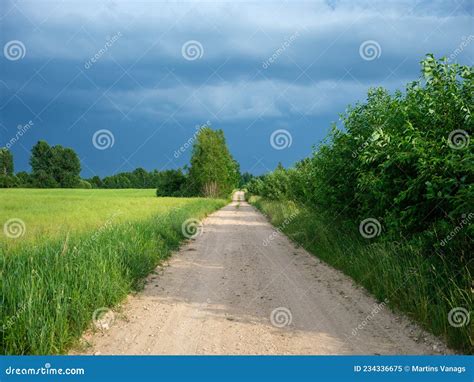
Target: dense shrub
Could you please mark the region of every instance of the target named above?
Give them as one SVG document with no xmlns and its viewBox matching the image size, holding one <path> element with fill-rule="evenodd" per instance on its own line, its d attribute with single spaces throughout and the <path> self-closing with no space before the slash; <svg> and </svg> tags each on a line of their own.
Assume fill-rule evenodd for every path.
<svg viewBox="0 0 474 382">
<path fill-rule="evenodd" d="M 85 180 L 80 179 L 77 188 L 88 189 L 92 189 L 92 184 Z"/>
<path fill-rule="evenodd" d="M 247 185 L 248 193 L 265 197 L 249 199 L 278 225 L 291 215 L 288 209 L 296 202 L 307 207 L 284 228 L 286 234 L 329 263 L 347 273 L 380 299 L 388 298 L 390 305 L 405 312 L 437 335 L 442 335 L 450 345 L 464 352 L 472 353 L 474 348 L 472 323 L 457 328 L 450 325 L 448 318 L 453 308 L 472 310 L 472 294 L 474 214 L 474 149 L 468 138 L 472 134 L 473 68 L 436 60 L 429 54 L 422 63 L 422 78 L 408 85 L 406 91 L 391 95 L 384 89 L 370 89 L 366 102 L 350 107 L 342 117 L 343 129 L 334 127 L 324 143 L 315 149 L 312 156 L 301 161 L 289 170 L 279 167 L 270 174 L 251 180 Z M 368 239 L 360 235 L 360 223 L 367 218 L 376 219 L 381 228 L 380 236 Z"/>
<path fill-rule="evenodd" d="M 156 193 L 158 197 L 163 196 L 185 196 L 189 194 L 187 191 L 187 178 L 185 174 L 179 169 L 177 170 L 168 170 L 161 172 L 156 184 L 157 188 L 157 192 Z"/>
<path fill-rule="evenodd" d="M 285 170 L 280 166 L 262 179 L 252 179 L 247 186 L 248 191 L 272 199 L 289 198 L 356 223 L 368 218 L 379 219 L 383 230 L 382 240 L 408 241 L 427 255 L 435 252 L 465 264 L 471 259 L 474 252 L 471 238 L 474 232 L 472 209 L 474 202 L 474 152 L 469 140 L 473 125 L 471 114 L 473 102 L 473 68 L 436 60 L 429 54 L 422 63 L 422 78 L 408 85 L 405 93 L 397 92 L 392 96 L 382 88 L 369 90 L 367 102 L 350 107 L 342 117 L 344 129 L 340 130 L 334 126 L 325 144 L 320 145 L 310 157 L 298 163 L 293 169 Z M 455 230 L 456 239 L 450 239 Z"/>
</svg>

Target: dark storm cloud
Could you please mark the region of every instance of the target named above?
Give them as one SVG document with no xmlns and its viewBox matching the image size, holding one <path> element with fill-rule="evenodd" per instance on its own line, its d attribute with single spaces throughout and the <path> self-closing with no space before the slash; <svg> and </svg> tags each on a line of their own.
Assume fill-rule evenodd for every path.
<svg viewBox="0 0 474 382">
<path fill-rule="evenodd" d="M 26 50 L 24 58 L 14 61 L 2 57 L 0 133 L 1 145 L 17 132 L 17 125 L 34 119 L 35 126 L 12 148 L 17 170 L 27 169 L 28 151 L 39 138 L 73 147 L 83 160 L 83 175 L 106 174 L 139 166 L 150 168 L 180 167 L 189 159 L 189 151 L 176 160 L 172 154 L 193 134 L 196 125 L 210 121 L 213 127 L 224 129 L 233 153 L 244 169 L 260 172 L 273 168 L 280 161 L 288 165 L 308 154 L 347 105 L 363 99 L 369 86 L 384 86 L 391 90 L 399 89 L 419 76 L 419 62 L 428 51 L 438 56 L 455 54 L 455 61 L 472 65 L 474 46 L 471 37 L 473 20 L 471 3 L 467 1 L 377 2 L 370 1 L 197 3 L 93 2 L 15 2 L 6 2 L 2 12 L 2 46 L 13 40 L 21 40 Z M 105 151 L 96 150 L 90 141 L 94 132 L 103 128 L 111 130 L 116 138 L 114 146 Z M 292 146 L 285 150 L 274 150 L 269 143 L 271 132 L 280 128 L 288 129 L 293 137 Z M 360 47 L 365 41 L 373 49 L 361 54 Z M 190 40 L 197 51 L 183 49 Z"/>
</svg>

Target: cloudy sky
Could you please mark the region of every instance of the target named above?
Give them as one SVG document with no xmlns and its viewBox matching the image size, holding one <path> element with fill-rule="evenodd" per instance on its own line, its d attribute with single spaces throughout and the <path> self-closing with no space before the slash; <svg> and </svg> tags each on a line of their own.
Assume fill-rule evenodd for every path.
<svg viewBox="0 0 474 382">
<path fill-rule="evenodd" d="M 14 154 L 16 171 L 28 170 L 29 150 L 40 139 L 74 148 L 81 159 L 84 177 L 102 176 L 139 167 L 163 169 L 181 167 L 189 161 L 190 150 L 176 151 L 192 138 L 197 126 L 207 123 L 225 131 L 229 147 L 243 170 L 259 174 L 272 169 L 280 162 L 288 166 L 306 156 L 324 137 L 347 105 L 364 100 L 368 87 L 382 86 L 391 90 L 400 89 L 419 76 L 419 61 L 429 52 L 439 56 L 451 56 L 452 61 L 472 65 L 474 56 L 474 13 L 472 1 L 343 1 L 175 2 L 153 1 L 15 1 L 3 0 L 0 5 L 1 19 L 0 146 L 8 144 Z M 18 137 L 19 125 L 25 133 Z"/>
</svg>

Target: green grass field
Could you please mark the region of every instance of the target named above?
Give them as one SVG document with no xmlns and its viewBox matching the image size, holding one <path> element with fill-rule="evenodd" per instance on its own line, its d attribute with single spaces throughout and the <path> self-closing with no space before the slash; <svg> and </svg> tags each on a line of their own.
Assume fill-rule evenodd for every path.
<svg viewBox="0 0 474 382">
<path fill-rule="evenodd" d="M 0 236 L 0 242 L 9 245 L 17 245 L 29 241 L 39 242 L 65 236 L 68 232 L 76 234 L 109 224 L 142 220 L 153 215 L 167 213 L 171 208 L 184 207 L 196 198 L 157 198 L 155 195 L 156 189 L 101 189 L 93 190 L 71 189 L 0 189 L 0 221 L 2 225 L 11 218 L 21 219 L 25 225 L 24 235 L 17 239 L 11 239 L 4 234 Z"/>
<path fill-rule="evenodd" d="M 345 226 L 342 222 L 328 221 L 322 214 L 297 205 L 290 201 L 272 201 L 252 196 L 249 201 L 265 214 L 275 226 L 280 228 L 286 235 L 329 264 L 341 270 L 367 289 L 380 301 L 387 299 L 390 307 L 402 311 L 435 334 L 445 339 L 451 347 L 468 354 L 474 352 L 474 321 L 464 327 L 454 327 L 449 324 L 448 316 L 451 309 L 462 306 L 473 306 L 473 295 L 466 286 L 471 284 L 472 277 L 467 267 L 461 271 L 455 273 L 440 257 L 427 259 L 409 247 L 405 248 L 397 244 L 377 243 L 368 245 L 361 238 L 356 227 Z"/>
<path fill-rule="evenodd" d="M 198 198 L 156 198 L 153 190 L 82 190 L 62 189 L 46 190 L 24 189 L 5 189 L 0 191 L 2 233 L 0 241 L 1 281 L 3 300 L 0 309 L 1 330 L 0 343 L 3 354 L 58 354 L 66 352 L 91 322 L 94 312 L 117 304 L 130 292 L 141 288 L 143 280 L 161 260 L 165 259 L 183 241 L 182 223 L 189 218 L 199 219 L 226 204 L 226 200 Z M 22 225 L 4 226 L 11 219 L 21 219 Z"/>
</svg>

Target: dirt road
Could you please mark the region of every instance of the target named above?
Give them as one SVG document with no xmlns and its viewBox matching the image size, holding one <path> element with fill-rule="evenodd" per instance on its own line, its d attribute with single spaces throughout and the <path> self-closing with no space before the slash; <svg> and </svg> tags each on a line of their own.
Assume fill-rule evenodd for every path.
<svg viewBox="0 0 474 382">
<path fill-rule="evenodd" d="M 445 351 L 444 345 L 405 318 L 395 315 L 383 304 L 378 303 L 348 278 L 296 246 L 281 234 L 273 235 L 275 230 L 259 212 L 244 201 L 242 193 L 236 193 L 233 202 L 204 220 L 203 233 L 183 246 L 171 259 L 148 278 L 145 290 L 136 296 L 130 296 L 105 329 L 85 335 L 84 340 L 90 345 L 83 352 L 94 354 L 434 354 Z"/>
</svg>

